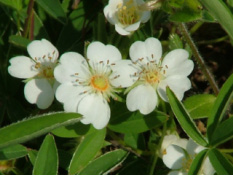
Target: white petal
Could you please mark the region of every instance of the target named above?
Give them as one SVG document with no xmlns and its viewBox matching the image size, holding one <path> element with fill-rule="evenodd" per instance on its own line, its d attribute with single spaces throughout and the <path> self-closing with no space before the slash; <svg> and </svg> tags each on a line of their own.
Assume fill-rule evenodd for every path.
<svg viewBox="0 0 233 175">
<path fill-rule="evenodd" d="M 180 138 L 176 135 L 170 134 L 172 135 L 166 135 L 163 139 L 162 145 L 161 146 L 160 155 L 164 155 L 163 154 L 167 147 L 179 139 Z"/>
<path fill-rule="evenodd" d="M 206 148 L 202 146 L 201 146 L 196 143 L 191 139 L 189 139 L 187 144 L 187 148 L 186 149 L 188 153 L 189 154 L 193 156 L 194 156 Z"/>
<path fill-rule="evenodd" d="M 84 118 L 84 119 L 80 121 L 82 122 L 83 120 L 84 124 L 92 123 L 95 128 L 97 129 L 101 129 L 105 127 L 107 125 L 110 118 L 110 110 L 109 106 L 107 102 L 102 96 L 103 95 L 94 94 L 90 94 L 88 95 L 80 101 L 78 108 L 78 113 L 82 114 Z"/>
<path fill-rule="evenodd" d="M 144 11 L 142 14 L 141 19 L 140 19 L 142 23 L 145 23 L 150 19 L 151 13 L 150 11 Z"/>
<path fill-rule="evenodd" d="M 72 82 L 76 80 L 74 79 L 78 79 L 77 76 L 73 76 L 78 73 L 78 76 L 82 78 L 82 79 L 86 79 L 89 75 L 90 74 L 87 63 L 83 56 L 78 53 L 72 52 L 68 52 L 64 54 L 63 54 L 60 59 L 60 63 L 54 70 L 54 75 L 57 81 L 61 83 Z"/>
<path fill-rule="evenodd" d="M 116 19 L 116 14 L 115 16 L 117 9 L 117 5 L 124 2 L 122 1 L 124 0 L 109 0 L 109 4 L 106 6 L 105 6 L 104 10 L 104 14 L 107 19 L 110 23 L 114 25 L 115 24 L 117 20 Z"/>
<path fill-rule="evenodd" d="M 111 83 L 114 87 L 128 87 L 132 85 L 136 81 L 138 77 L 133 76 L 137 71 L 137 69 L 132 66 L 132 62 L 129 60 L 120 60 L 116 62 L 114 66 L 113 64 L 111 67 L 113 71 L 114 72 L 110 75 Z"/>
<path fill-rule="evenodd" d="M 119 34 L 124 36 L 129 35 L 132 33 L 130 32 L 125 30 L 121 25 L 117 24 L 115 24 L 115 29 Z"/>
<path fill-rule="evenodd" d="M 185 157 L 185 153 L 183 149 L 178 146 L 174 145 L 169 145 L 171 146 L 167 147 L 166 152 L 162 158 L 164 163 L 168 168 L 173 169 L 178 169 L 182 168 L 182 162 Z"/>
<path fill-rule="evenodd" d="M 68 84 L 62 84 L 57 88 L 56 92 L 56 96 L 57 100 L 64 104 L 64 110 L 68 112 L 77 112 L 78 108 L 77 108 L 80 101 L 81 100 L 85 97 L 86 93 L 82 93 L 88 90 L 88 87 L 80 86 L 74 86 L 70 83 L 71 84 L 66 83 Z"/>
<path fill-rule="evenodd" d="M 33 57 L 33 59 L 37 58 L 41 57 L 42 58 L 45 54 L 46 56 L 51 55 L 49 56 L 53 55 L 54 55 L 53 58 L 54 60 L 53 61 L 57 59 L 58 58 L 58 54 L 59 54 L 57 49 L 48 41 L 45 39 L 41 39 L 43 40 L 35 40 L 30 43 L 27 47 L 28 52 L 32 59 Z"/>
<path fill-rule="evenodd" d="M 8 71 L 10 75 L 19 78 L 29 78 L 33 77 L 39 73 L 31 68 L 35 65 L 35 62 L 30 59 L 29 57 L 22 56 L 18 56 L 10 59 L 10 61 L 9 61 L 11 65 L 8 67 Z"/>
<path fill-rule="evenodd" d="M 103 61 L 105 65 L 107 64 L 111 64 L 117 61 L 117 60 L 121 60 L 122 58 L 121 54 L 118 49 L 114 46 L 110 45 L 104 45 L 103 43 L 99 42 L 93 42 L 88 46 L 87 51 L 87 58 L 96 63 L 102 62 Z"/>
<path fill-rule="evenodd" d="M 215 171 L 216 172 L 211 163 L 209 159 L 209 157 L 207 157 L 204 161 L 200 172 L 204 175 L 214 175 Z"/>
<path fill-rule="evenodd" d="M 140 25 L 141 22 L 139 21 L 126 27 L 123 29 L 129 32 L 132 32 L 138 29 Z"/>
<path fill-rule="evenodd" d="M 168 99 L 166 95 L 166 87 L 169 86 L 179 100 L 182 100 L 184 95 L 184 92 L 190 89 L 191 88 L 191 84 L 190 80 L 186 77 L 177 75 L 178 76 L 172 76 L 168 77 L 160 82 L 157 89 L 160 96 L 164 101 L 168 101 Z"/>
<path fill-rule="evenodd" d="M 158 102 L 158 98 L 156 93 L 154 89 L 149 85 L 139 85 L 130 91 L 127 96 L 126 101 L 127 108 L 131 111 L 134 111 L 139 110 L 142 114 L 146 115 L 152 112 L 155 108 Z"/>
<path fill-rule="evenodd" d="M 182 49 L 177 49 L 168 53 L 165 57 L 162 63 L 162 67 L 163 65 L 165 72 L 166 70 L 166 76 L 175 75 L 179 75 L 188 76 L 192 71 L 194 67 L 194 64 L 192 60 L 188 60 L 189 53 L 186 50 Z M 169 68 L 166 68 L 167 66 Z M 166 67 L 165 66 L 166 64 Z"/>
<path fill-rule="evenodd" d="M 57 89 L 60 84 L 59 82 L 55 80 L 54 84 L 53 85 L 53 90 L 55 93 Z"/>
<path fill-rule="evenodd" d="M 25 97 L 27 100 L 29 102 L 33 104 L 37 103 L 38 108 L 43 109 L 45 109 L 49 107 L 52 103 L 54 99 L 54 92 L 52 87 L 49 82 L 45 79 L 33 79 L 26 83 L 24 90 Z"/>
<path fill-rule="evenodd" d="M 180 171 L 172 171 L 167 174 L 169 175 L 188 175 L 188 173 Z"/>
<path fill-rule="evenodd" d="M 162 55 L 162 47 L 160 42 L 158 39 L 154 38 L 151 37 L 151 38 L 146 39 L 145 42 L 139 41 L 134 42 L 131 46 L 129 51 L 130 57 L 134 63 L 136 61 L 139 59 L 143 58 L 142 63 L 146 64 L 148 62 L 153 60 L 157 62 L 158 63 Z"/>
</svg>

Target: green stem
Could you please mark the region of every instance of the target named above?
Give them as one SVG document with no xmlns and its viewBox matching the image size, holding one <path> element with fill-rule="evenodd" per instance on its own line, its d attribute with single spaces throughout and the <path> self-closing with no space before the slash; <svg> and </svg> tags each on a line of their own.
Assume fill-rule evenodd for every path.
<svg viewBox="0 0 233 175">
<path fill-rule="evenodd" d="M 165 122 L 163 126 L 163 129 L 161 138 L 158 145 L 156 149 L 155 148 L 154 156 L 151 168 L 150 169 L 149 175 L 153 175 L 154 173 L 155 168 L 158 158 L 158 150 L 162 149 L 161 148 L 161 144 L 162 146 L 163 139 L 166 134 L 167 126 L 167 122 Z"/>
<path fill-rule="evenodd" d="M 198 44 L 212 44 L 225 41 L 225 40 L 229 39 L 229 36 L 227 35 L 219 38 L 206 41 L 199 41 Z"/>
<path fill-rule="evenodd" d="M 233 153 L 233 149 L 220 149 L 218 150 L 224 153 Z"/>
<path fill-rule="evenodd" d="M 206 65 L 203 58 L 202 57 L 199 53 L 197 48 L 190 35 L 185 24 L 183 23 L 179 23 L 179 26 L 184 37 L 186 41 L 189 45 L 196 60 L 200 67 L 213 90 L 216 95 L 219 93 L 219 89 L 218 86 L 215 81 L 213 76 Z"/>
</svg>

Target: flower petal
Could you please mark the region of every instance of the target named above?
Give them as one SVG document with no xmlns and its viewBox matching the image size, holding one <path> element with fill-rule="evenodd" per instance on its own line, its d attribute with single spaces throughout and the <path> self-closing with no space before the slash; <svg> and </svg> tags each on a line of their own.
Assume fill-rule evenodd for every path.
<svg viewBox="0 0 233 175">
<path fill-rule="evenodd" d="M 151 37 L 151 38 L 146 39 L 145 42 L 139 41 L 134 42 L 131 46 L 129 51 L 130 57 L 131 58 L 133 62 L 137 61 L 142 58 L 143 58 L 142 63 L 145 64 L 150 61 L 155 61 L 158 63 L 162 55 L 162 47 L 160 42 L 158 39 L 154 38 Z"/>
<path fill-rule="evenodd" d="M 25 97 L 29 103 L 34 104 L 36 103 L 39 109 L 45 109 L 49 107 L 52 103 L 54 99 L 54 92 L 52 87 L 49 82 L 45 79 L 33 79 L 26 83 L 24 90 Z"/>
<path fill-rule="evenodd" d="M 109 2 L 107 6 L 105 6 L 104 10 L 104 14 L 107 19 L 110 23 L 114 25 L 116 22 L 116 15 L 115 15 L 117 10 L 117 6 L 118 4 L 122 4 L 123 2 L 123 0 L 109 0 Z"/>
<path fill-rule="evenodd" d="M 41 39 L 43 40 L 35 40 L 30 43 L 27 47 L 28 52 L 31 57 L 31 58 L 35 59 L 36 58 L 42 58 L 44 56 L 48 56 L 48 55 L 52 57 L 53 58 L 52 62 L 53 61 L 57 59 L 59 54 L 57 49 L 47 40 L 45 39 Z"/>
<path fill-rule="evenodd" d="M 87 55 L 88 59 L 89 59 L 95 63 L 103 62 L 105 64 L 103 65 L 111 64 L 117 61 L 117 60 L 121 60 L 122 58 L 121 54 L 118 49 L 114 46 L 110 45 L 104 45 L 103 43 L 99 42 L 93 42 L 88 46 L 87 51 Z"/>
<path fill-rule="evenodd" d="M 165 75 L 167 76 L 174 75 L 179 75 L 188 76 L 192 71 L 194 67 L 194 64 L 192 60 L 188 60 L 189 53 L 186 50 L 182 49 L 177 49 L 168 53 L 165 57 L 162 63 L 162 65 L 166 73 Z"/>
<path fill-rule="evenodd" d="M 171 146 L 167 147 L 166 152 L 162 158 L 164 163 L 168 168 L 173 169 L 178 169 L 182 168 L 182 159 L 185 158 L 185 154 L 184 150 L 180 147 L 175 145 L 169 145 Z"/>
<path fill-rule="evenodd" d="M 64 54 L 63 54 L 60 59 L 60 63 L 54 70 L 54 75 L 57 81 L 61 83 L 72 82 L 79 78 L 78 77 L 74 75 L 76 74 L 83 79 L 87 79 L 90 73 L 88 67 L 87 63 L 83 56 L 78 53 L 74 52 L 68 52 Z"/>
<path fill-rule="evenodd" d="M 8 71 L 10 75 L 19 78 L 29 78 L 33 77 L 39 73 L 31 68 L 36 64 L 28 57 L 22 56 L 18 56 L 10 59 L 10 61 L 9 61 L 11 65 L 8 67 Z"/>
<path fill-rule="evenodd" d="M 150 19 L 151 13 L 150 11 L 144 11 L 142 14 L 140 21 L 143 23 L 145 23 Z"/>
<path fill-rule="evenodd" d="M 172 171 L 167 174 L 169 175 L 188 175 L 188 173 L 180 171 Z"/>
<path fill-rule="evenodd" d="M 152 112 L 155 108 L 158 103 L 158 98 L 156 93 L 154 89 L 149 85 L 139 85 L 130 91 L 127 96 L 126 101 L 127 108 L 131 111 L 134 111 L 139 110 L 142 114 L 146 115 Z"/>
<path fill-rule="evenodd" d="M 190 155 L 194 156 L 200 152 L 206 148 L 202 146 L 197 144 L 198 143 L 196 143 L 191 139 L 189 139 L 187 145 L 186 149 L 189 155 Z"/>
<path fill-rule="evenodd" d="M 81 100 L 88 94 L 84 93 L 84 92 L 88 90 L 88 87 L 82 86 L 73 86 L 73 84 L 69 83 L 65 84 L 62 84 L 57 88 L 56 93 L 56 97 L 58 101 L 64 104 L 64 110 L 68 112 L 77 112 L 78 108 L 78 105 L 80 101 Z"/>
<path fill-rule="evenodd" d="M 163 100 L 167 102 L 168 100 L 166 93 L 166 87 L 169 86 L 179 100 L 182 100 L 184 95 L 184 92 L 190 89 L 191 88 L 191 84 L 190 80 L 186 77 L 177 75 L 173 76 L 168 77 L 160 82 L 157 89 L 160 96 Z"/>
<path fill-rule="evenodd" d="M 107 102 L 102 96 L 101 94 L 90 94 L 81 100 L 78 106 L 78 113 L 82 114 L 84 118 L 84 119 L 80 121 L 83 122 L 85 124 L 92 123 L 95 128 L 97 129 L 101 129 L 105 127 L 107 125 L 110 118 L 110 110 L 109 106 Z"/>
<path fill-rule="evenodd" d="M 111 67 L 113 71 L 114 72 L 110 75 L 111 83 L 114 87 L 128 87 L 132 85 L 136 81 L 138 77 L 134 76 L 134 75 L 137 71 L 138 70 L 134 67 L 133 66 L 131 61 L 129 60 L 119 60 L 113 65 Z"/>
<path fill-rule="evenodd" d="M 214 175 L 216 171 L 215 170 L 212 165 L 209 159 L 209 157 L 207 157 L 204 161 L 201 169 L 200 172 L 201 173 L 204 175 Z"/>
<path fill-rule="evenodd" d="M 180 138 L 176 135 L 173 134 L 169 135 L 164 136 L 161 147 L 160 154 L 161 155 L 163 155 L 164 154 L 167 147 L 179 139 Z"/>
<path fill-rule="evenodd" d="M 140 25 L 141 22 L 139 21 L 137 22 L 132 24 L 124 28 L 124 30 L 129 31 L 127 32 L 132 32 L 138 29 Z"/>
<path fill-rule="evenodd" d="M 115 29 L 119 34 L 124 36 L 132 34 L 130 33 L 132 32 L 127 31 L 123 28 L 124 27 L 119 24 L 115 24 Z"/>
</svg>

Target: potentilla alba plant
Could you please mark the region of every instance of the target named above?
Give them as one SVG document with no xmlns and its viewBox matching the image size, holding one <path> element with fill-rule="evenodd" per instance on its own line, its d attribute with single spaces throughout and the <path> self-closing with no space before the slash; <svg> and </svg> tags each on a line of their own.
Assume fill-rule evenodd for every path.
<svg viewBox="0 0 233 175">
<path fill-rule="evenodd" d="M 179 100 L 182 100 L 185 91 L 189 90 L 191 87 L 191 82 L 187 77 L 192 71 L 194 66 L 193 61 L 189 60 L 188 57 L 189 55 L 187 51 L 183 49 L 176 49 L 170 52 L 162 59 L 162 48 L 161 44 L 159 40 L 155 38 L 148 38 L 145 42 L 139 41 L 134 42 L 131 46 L 129 51 L 130 57 L 132 61 L 128 60 L 123 60 L 119 61 L 113 66 L 113 70 L 115 70 L 115 76 L 120 76 L 117 80 L 115 85 L 123 87 L 129 87 L 126 92 L 130 92 L 127 95 L 126 102 L 127 106 L 130 111 L 134 111 L 139 110 L 143 114 L 148 114 L 152 112 L 158 104 L 159 100 L 157 92 L 163 101 L 168 101 L 166 94 L 166 87 L 169 86 L 173 91 Z"/>
<path fill-rule="evenodd" d="M 17 56 L 10 59 L 10 65 L 8 68 L 8 73 L 14 77 L 25 79 L 26 84 L 24 88 L 24 92 L 26 100 L 31 104 L 35 104 L 41 109 L 45 109 L 49 107 L 52 103 L 54 99 L 54 93 L 58 84 L 58 83 L 54 78 L 53 72 L 58 60 L 58 55 L 59 55 L 58 51 L 50 42 L 45 39 L 37 40 L 33 41 L 27 46 L 27 50 L 30 56 L 31 57 L 23 56 Z"/>
<path fill-rule="evenodd" d="M 140 8 L 140 6 L 142 6 L 146 3 L 142 0 L 109 0 L 109 4 L 104 8 L 104 12 L 105 16 L 107 19 L 111 24 L 115 25 L 115 30 L 121 35 L 129 35 L 133 32 L 138 29 L 141 23 L 146 23 L 149 19 L 151 14 L 150 11 L 147 11 Z"/>
<path fill-rule="evenodd" d="M 115 62 L 121 60 L 122 58 L 121 54 L 117 48 L 111 45 L 105 45 L 100 42 L 92 42 L 87 49 L 87 60 L 81 55 L 77 53 L 73 52 L 69 52 L 62 55 L 60 59 L 60 63 L 55 69 L 54 73 L 56 78 L 61 84 L 58 88 L 56 92 L 56 98 L 64 104 L 64 110 L 68 112 L 75 112 L 79 113 L 83 115 L 82 123 L 87 124 L 92 124 L 97 129 L 101 129 L 106 126 L 110 118 L 110 108 L 108 104 L 110 97 L 117 99 L 118 97 L 116 93 L 118 90 L 114 83 L 120 77 L 116 76 L 112 76 L 112 71 L 111 66 L 115 64 Z"/>
<path fill-rule="evenodd" d="M 193 160 L 198 153 L 205 149 L 205 148 L 201 146 L 196 144 L 192 139 L 186 140 L 188 139 L 177 139 L 172 143 L 168 145 L 167 146 L 163 151 L 162 159 L 165 165 L 172 170 L 168 175 L 187 175 L 188 173 Z M 202 175 L 212 175 L 216 172 L 212 166 L 208 157 L 206 157 L 200 170 L 199 169 L 199 174 Z M 167 142 L 166 138 L 164 141 Z"/>
</svg>

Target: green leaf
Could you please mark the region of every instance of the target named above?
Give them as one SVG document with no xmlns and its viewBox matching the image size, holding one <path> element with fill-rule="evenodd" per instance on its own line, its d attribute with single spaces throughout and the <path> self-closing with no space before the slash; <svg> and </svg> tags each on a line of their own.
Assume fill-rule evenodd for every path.
<svg viewBox="0 0 233 175">
<path fill-rule="evenodd" d="M 38 15 L 36 15 L 38 14 L 34 12 L 34 32 L 33 30 L 34 39 L 40 39 L 42 38 L 49 39 L 49 37 L 44 25 L 42 21 Z"/>
<path fill-rule="evenodd" d="M 184 105 L 187 110 L 192 118 L 195 119 L 203 118 L 207 118 L 208 117 L 211 110 L 216 99 L 217 98 L 213 95 L 209 94 L 202 94 L 198 95 L 194 95 L 188 98 L 184 101 Z"/>
<path fill-rule="evenodd" d="M 10 125 L 0 129 L 0 148 L 12 145 L 18 143 L 22 143 L 39 136 L 59 127 L 69 125 L 77 122 L 81 119 L 79 114 L 75 113 L 64 113 L 58 112 L 60 113 L 52 113 L 26 119 L 17 123 L 14 123 Z"/>
<path fill-rule="evenodd" d="M 57 47 L 60 53 L 62 53 L 71 50 L 77 44 L 78 44 L 82 37 L 82 30 L 84 26 L 85 18 L 85 12 L 83 8 L 83 3 L 80 3 L 78 7 L 78 9 L 74 10 L 69 16 L 67 24 L 64 27 L 59 36 L 57 44 Z M 82 45 L 84 46 L 84 44 L 82 41 Z M 84 49 L 80 50 L 78 51 L 84 51 L 82 50 Z"/>
<path fill-rule="evenodd" d="M 58 167 L 58 155 L 55 141 L 53 136 L 49 134 L 45 137 L 45 138 L 38 152 L 35 162 L 33 170 L 33 175 L 57 175 Z"/>
<path fill-rule="evenodd" d="M 209 150 L 208 154 L 210 161 L 217 173 L 217 174 L 222 175 L 228 175 L 232 174 L 233 170 L 233 166 L 224 156 L 224 155 L 215 148 L 214 148 L 210 150 Z"/>
<path fill-rule="evenodd" d="M 18 47 L 27 48 L 27 46 L 31 41 L 28 39 L 18 35 L 11 35 L 9 38 L 9 42 L 14 45 Z"/>
<path fill-rule="evenodd" d="M 75 124 L 67 126 L 60 127 L 52 131 L 53 134 L 60 137 L 67 138 L 72 138 L 79 137 L 88 133 L 96 131 L 91 125 L 85 125 L 81 123 L 75 123 Z"/>
<path fill-rule="evenodd" d="M 212 142 L 212 135 L 219 123 L 222 119 L 225 113 L 232 98 L 233 94 L 233 73 L 227 80 L 222 87 L 219 93 L 212 109 L 208 120 L 207 127 L 207 136 L 210 142 Z"/>
<path fill-rule="evenodd" d="M 167 121 L 168 117 L 166 114 L 158 111 L 155 111 L 151 113 L 148 115 L 144 115 L 137 111 L 137 112 L 132 113 L 128 111 L 126 112 L 121 114 L 117 116 L 112 120 L 111 120 L 109 126 L 108 124 L 109 129 L 110 129 L 116 132 L 123 133 L 139 133 L 144 132 L 151 129 L 152 128 L 157 127 L 161 125 L 166 121 Z"/>
<path fill-rule="evenodd" d="M 87 165 L 78 175 L 102 175 L 108 173 L 111 169 L 115 168 L 115 167 L 123 162 L 127 156 L 128 155 L 126 151 L 119 149 L 107 153 L 99 157 Z"/>
<path fill-rule="evenodd" d="M 203 150 L 197 154 L 192 162 L 192 163 L 189 170 L 188 175 L 197 175 L 202 165 L 204 160 L 205 160 L 206 154 L 208 150 L 206 149 L 204 150 Z"/>
<path fill-rule="evenodd" d="M 0 4 L 2 4 L 10 7 L 15 9 L 19 11 L 22 7 L 22 1 L 20 0 L 0 0 Z"/>
<path fill-rule="evenodd" d="M 183 43 L 179 36 L 176 34 L 171 34 L 169 37 L 169 48 L 172 50 L 180 48 L 183 48 Z"/>
<path fill-rule="evenodd" d="M 199 144 L 203 146 L 207 146 L 208 144 L 206 140 L 197 128 L 194 122 L 187 111 L 186 110 L 182 104 L 177 98 L 173 92 L 171 91 L 169 87 L 168 86 L 166 90 L 168 98 L 172 109 L 178 121 L 183 129 L 189 136 L 191 138 Z"/>
<path fill-rule="evenodd" d="M 216 146 L 231 139 L 232 137 L 233 139 L 233 117 L 230 118 L 221 123 L 216 129 L 212 135 L 210 143 L 212 146 Z"/>
<path fill-rule="evenodd" d="M 27 148 L 26 148 L 23 146 L 19 144 L 18 144 L 5 148 L 0 149 L 0 160 L 7 160 L 16 159 L 24 156 L 28 154 Z"/>
<path fill-rule="evenodd" d="M 221 0 L 200 0 L 201 3 L 205 6 L 212 16 L 216 18 L 217 20 L 225 30 L 231 38 L 232 40 L 233 38 L 233 29 L 232 31 L 233 25 L 233 16 L 230 10 L 225 3 Z"/>
<path fill-rule="evenodd" d="M 140 149 L 142 150 L 146 149 L 146 145 L 144 137 L 142 133 L 137 134 L 133 133 L 128 133 L 124 135 L 124 139 L 125 143 L 126 144 L 132 148 L 136 149 Z"/>
<path fill-rule="evenodd" d="M 30 149 L 28 152 L 28 156 L 30 160 L 30 161 L 34 167 L 35 162 L 38 152 L 37 150 Z"/>
<path fill-rule="evenodd" d="M 97 131 L 87 135 L 86 135 L 75 151 L 75 152 L 73 155 L 69 168 L 69 174 L 73 175 L 74 174 L 80 172 L 96 155 L 103 145 L 106 133 L 106 129 L 105 128 L 101 130 L 95 130 Z"/>
<path fill-rule="evenodd" d="M 64 24 L 66 23 L 66 15 L 59 1 L 60 0 L 36 0 L 37 3 L 50 15 L 55 19 Z"/>
</svg>

